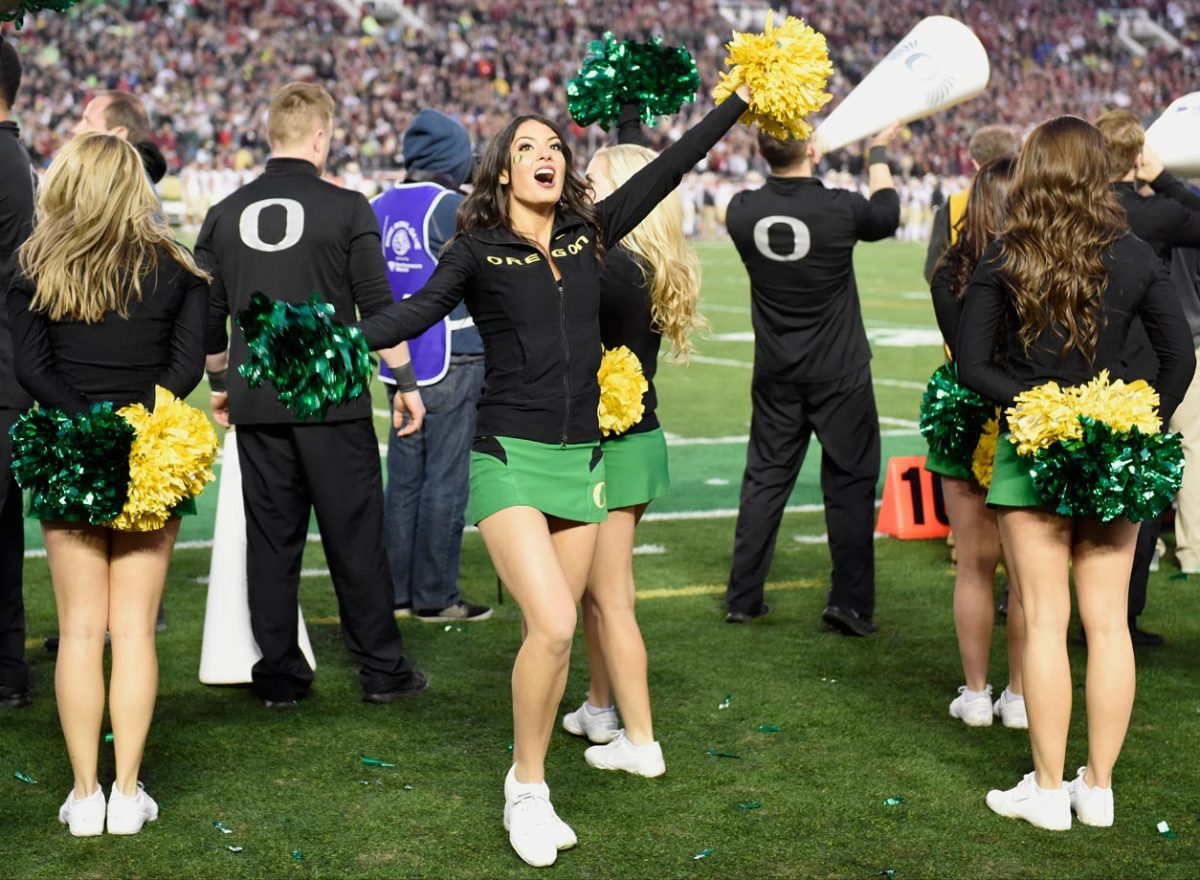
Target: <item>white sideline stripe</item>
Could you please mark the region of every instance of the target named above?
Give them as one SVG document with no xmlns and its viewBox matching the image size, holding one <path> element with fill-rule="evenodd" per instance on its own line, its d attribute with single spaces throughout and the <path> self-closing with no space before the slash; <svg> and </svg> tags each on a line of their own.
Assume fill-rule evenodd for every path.
<svg viewBox="0 0 1200 880">
<path fill-rule="evenodd" d="M 888 387 L 893 387 L 914 390 L 924 391 L 928 385 L 921 383 L 903 380 L 899 380 L 873 377 L 873 383 L 877 385 L 882 385 Z"/>
<path fill-rule="evenodd" d="M 879 421 L 881 425 L 889 425 L 895 427 L 905 427 L 916 431 L 919 427 L 917 422 L 911 420 L 892 417 L 879 416 Z"/>
<path fill-rule="evenodd" d="M 733 359 L 712 357 L 696 354 L 692 354 L 689 359 L 698 363 L 720 366 L 726 366 L 753 369 L 753 363 L 748 361 Z M 910 381 L 873 377 L 872 380 L 875 385 L 922 391 L 926 390 L 927 384 Z"/>
<path fill-rule="evenodd" d="M 382 409 L 373 409 L 372 412 L 375 417 L 381 418 L 385 418 L 390 419 L 391 415 L 392 415 L 391 411 Z"/>
</svg>

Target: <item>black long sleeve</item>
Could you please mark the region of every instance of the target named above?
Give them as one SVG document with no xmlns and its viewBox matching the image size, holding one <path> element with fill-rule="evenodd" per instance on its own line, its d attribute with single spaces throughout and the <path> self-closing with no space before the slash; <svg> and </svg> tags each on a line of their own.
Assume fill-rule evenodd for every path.
<svg viewBox="0 0 1200 880">
<path fill-rule="evenodd" d="M 220 354 L 226 352 L 229 346 L 229 331 L 228 324 L 230 309 L 228 293 L 224 283 L 219 261 L 213 241 L 213 223 L 216 216 L 215 212 L 210 212 L 206 217 L 196 241 L 194 254 L 197 264 L 211 275 L 209 306 L 206 329 L 205 350 L 207 354 Z"/>
<path fill-rule="evenodd" d="M 948 201 L 937 208 L 933 217 L 924 268 L 924 275 L 927 282 L 932 284 L 933 279 L 938 262 L 950 245 L 949 208 Z"/>
<path fill-rule="evenodd" d="M 1183 205 L 1193 212 L 1200 212 L 1200 196 L 1188 186 L 1165 169 L 1149 184 L 1156 193 L 1162 194 Z"/>
<path fill-rule="evenodd" d="M 354 302 L 362 316 L 368 316 L 378 313 L 393 303 L 394 299 L 388 278 L 381 243 L 378 221 L 368 201 L 360 196 L 353 215 L 348 258 L 348 280 Z"/>
<path fill-rule="evenodd" d="M 933 276 L 931 282 L 931 297 L 937 323 L 945 344 L 950 350 L 952 358 L 957 345 L 959 326 L 963 309 L 961 300 L 955 295 L 952 269 L 944 264 Z"/>
<path fill-rule="evenodd" d="M 170 358 L 156 384 L 169 390 L 178 398 L 185 398 L 199 383 L 204 373 L 206 348 L 205 343 L 206 328 L 209 312 L 209 285 L 204 279 L 188 275 L 181 305 L 170 344 Z"/>
<path fill-rule="evenodd" d="M 418 294 L 397 302 L 391 301 L 383 308 L 374 311 L 358 323 L 371 350 L 391 347 L 420 333 L 450 313 L 464 298 L 473 281 L 477 269 L 466 238 L 458 238 L 444 251 L 432 275 Z"/>
<path fill-rule="evenodd" d="M 900 222 L 900 201 L 898 193 L 893 187 L 879 189 L 867 199 L 854 200 L 856 231 L 859 240 L 870 242 L 882 240 L 895 234 Z"/>
<path fill-rule="evenodd" d="M 617 143 L 621 145 L 628 144 L 649 147 L 651 142 L 643 126 L 641 118 L 641 105 L 637 103 L 629 103 L 622 105 L 617 122 Z"/>
<path fill-rule="evenodd" d="M 48 322 L 44 315 L 32 311 L 30 307 L 35 290 L 32 284 L 21 275 L 14 278 L 9 290 L 7 301 L 14 351 L 14 362 L 17 381 L 43 406 L 62 410 L 71 415 L 88 410 L 90 404 L 88 398 L 70 385 L 59 372 L 49 338 Z"/>
<path fill-rule="evenodd" d="M 735 94 L 730 96 L 652 162 L 641 169 L 613 193 L 595 205 L 600 212 L 605 246 L 610 249 L 640 224 L 659 203 L 677 187 L 685 174 L 696 165 L 736 122 L 749 105 Z"/>
</svg>

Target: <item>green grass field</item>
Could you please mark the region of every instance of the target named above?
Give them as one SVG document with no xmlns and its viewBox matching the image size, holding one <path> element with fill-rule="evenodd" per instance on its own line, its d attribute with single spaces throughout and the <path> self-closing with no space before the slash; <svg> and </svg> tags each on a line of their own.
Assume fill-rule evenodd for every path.
<svg viewBox="0 0 1200 880">
<path fill-rule="evenodd" d="M 1117 778 L 1117 826 L 1054 834 L 996 817 L 982 803 L 988 787 L 1008 787 L 1031 767 L 1027 737 L 1000 727 L 970 731 L 945 711 L 961 680 L 951 614 L 952 571 L 942 542 L 877 541 L 880 635 L 864 642 L 831 635 L 819 623 L 829 568 L 820 503 L 814 446 L 783 521 L 771 583 L 772 616 L 753 626 L 727 627 L 720 612 L 749 418 L 749 319 L 745 275 L 730 246 L 703 244 L 706 308 L 714 331 L 690 366 L 660 369 L 660 416 L 671 436 L 673 490 L 639 531 L 639 544 L 658 551 L 636 557 L 657 731 L 670 769 L 659 781 L 595 772 L 582 762 L 583 743 L 559 731 L 552 739 L 547 770 L 557 809 L 579 833 L 579 848 L 561 855 L 548 876 L 601 878 L 768 877 L 1194 877 L 1200 874 L 1200 790 L 1194 744 L 1200 737 L 1200 712 L 1195 661 L 1200 644 L 1197 580 L 1180 579 L 1170 560 L 1153 579 L 1145 627 L 1167 633 L 1168 647 L 1139 655 L 1139 694 Z M 434 681 L 425 697 L 397 706 L 364 706 L 337 631 L 335 602 L 319 543 L 309 544 L 301 596 L 319 665 L 314 693 L 295 714 L 268 714 L 244 689 L 204 687 L 197 679 L 209 552 L 203 548 L 179 550 L 167 586 L 170 629 L 159 639 L 163 683 L 142 777 L 163 808 L 160 820 L 135 838 L 72 839 L 55 817 L 71 778 L 53 701 L 53 658 L 40 649 L 40 638 L 56 628 L 45 559 L 28 561 L 26 595 L 35 706 L 0 713 L 0 870 L 3 877 L 190 878 L 524 877 L 535 874 L 512 853 L 500 823 L 501 781 L 510 761 L 509 671 L 519 637 L 518 611 L 506 600 L 491 621 L 464 627 L 404 624 L 409 650 Z M 916 423 L 920 389 L 941 356 L 921 275 L 922 247 L 891 242 L 859 247 L 859 278 L 872 344 L 885 456 L 923 452 Z M 469 599 L 495 602 L 495 579 L 477 533 L 465 536 L 463 584 Z M 1068 766 L 1084 762 L 1083 649 L 1071 645 L 1077 695 Z M 200 543 L 211 536 L 212 489 L 182 537 Z M 574 708 L 584 695 L 586 675 L 582 648 L 576 650 L 564 708 Z M 992 683 L 1005 683 L 1001 633 L 997 634 Z M 112 780 L 111 748 L 102 746 L 102 779 Z M 363 766 L 364 754 L 397 764 L 393 769 Z M 1158 821 L 1169 821 L 1174 840 L 1157 833 Z"/>
</svg>

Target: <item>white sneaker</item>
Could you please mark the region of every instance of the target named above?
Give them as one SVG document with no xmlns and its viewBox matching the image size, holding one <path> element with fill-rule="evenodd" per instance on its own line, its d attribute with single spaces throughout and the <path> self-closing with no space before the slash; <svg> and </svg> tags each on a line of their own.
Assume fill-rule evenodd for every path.
<svg viewBox="0 0 1200 880">
<path fill-rule="evenodd" d="M 67 826 L 73 836 L 80 837 L 101 835 L 104 831 L 105 813 L 105 799 L 102 788 L 98 787 L 92 795 L 84 799 L 76 799 L 73 789 L 59 811 L 59 821 Z"/>
<path fill-rule="evenodd" d="M 1076 778 L 1067 784 L 1070 804 L 1080 822 L 1086 825 L 1097 827 L 1112 827 L 1114 820 L 1113 788 L 1088 787 L 1084 778 L 1087 767 L 1080 767 Z"/>
<path fill-rule="evenodd" d="M 1071 824 L 1071 800 L 1067 785 L 1055 790 L 1042 789 L 1037 786 L 1034 773 L 1030 772 L 1013 788 L 1006 791 L 996 790 L 989 791 L 986 797 L 987 806 L 1001 816 L 1023 819 L 1036 827 L 1054 831 L 1070 830 Z"/>
<path fill-rule="evenodd" d="M 660 744 L 656 741 L 644 746 L 635 746 L 625 735 L 623 728 L 611 743 L 589 747 L 584 754 L 586 762 L 593 768 L 605 770 L 621 770 L 638 776 L 654 778 L 663 775 L 666 769 Z"/>
<path fill-rule="evenodd" d="M 992 686 L 988 685 L 984 692 L 969 700 L 966 696 L 966 685 L 958 687 L 959 696 L 952 701 L 949 707 L 949 714 L 953 717 L 961 719 L 967 726 L 974 727 L 991 726 L 993 717 L 993 709 L 991 699 Z"/>
<path fill-rule="evenodd" d="M 139 781 L 137 785 L 138 791 L 136 797 L 128 797 L 118 789 L 115 781 L 112 787 L 107 809 L 107 830 L 109 834 L 122 835 L 131 835 L 139 832 L 147 821 L 155 821 L 158 817 L 158 804 L 145 792 L 143 784 Z"/>
<path fill-rule="evenodd" d="M 1004 727 L 1012 729 L 1028 729 L 1028 721 L 1024 698 L 1020 695 L 1010 695 L 1007 686 L 994 704 L 994 714 L 1001 719 Z"/>
<path fill-rule="evenodd" d="M 548 866 L 555 862 L 558 851 L 574 847 L 578 841 L 573 830 L 556 813 L 549 799 L 549 790 L 546 784 L 521 784 L 515 778 L 515 768 L 510 768 L 505 781 L 505 805 L 503 815 L 503 826 L 509 833 L 510 843 L 519 856 L 527 863 L 534 867 Z"/>
<path fill-rule="evenodd" d="M 620 730 L 616 711 L 612 706 L 594 713 L 586 700 L 577 710 L 565 714 L 562 718 L 561 725 L 568 732 L 577 736 L 585 736 L 591 742 L 597 744 L 605 744 L 615 739 Z"/>
</svg>

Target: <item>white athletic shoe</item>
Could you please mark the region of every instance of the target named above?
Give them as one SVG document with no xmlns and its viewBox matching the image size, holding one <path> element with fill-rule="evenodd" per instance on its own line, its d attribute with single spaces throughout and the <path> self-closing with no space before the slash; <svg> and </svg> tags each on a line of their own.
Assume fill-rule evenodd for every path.
<svg viewBox="0 0 1200 880">
<path fill-rule="evenodd" d="M 620 730 L 617 714 L 615 708 L 609 707 L 598 712 L 592 712 L 586 700 L 577 710 L 565 714 L 562 718 L 561 725 L 568 732 L 577 736 L 584 736 L 593 744 L 603 744 L 614 741 Z"/>
<path fill-rule="evenodd" d="M 986 796 L 987 806 L 1001 816 L 1022 819 L 1037 827 L 1054 831 L 1070 830 L 1071 824 L 1071 800 L 1067 785 L 1055 790 L 1045 790 L 1037 786 L 1034 772 L 1029 772 L 1014 788 L 1004 791 L 991 789 Z"/>
<path fill-rule="evenodd" d="M 993 718 L 993 709 L 991 699 L 992 688 L 990 684 L 980 695 L 968 700 L 966 696 L 966 689 L 965 685 L 958 688 L 959 695 L 951 703 L 949 707 L 949 714 L 953 717 L 961 719 L 967 726 L 974 727 L 991 726 Z"/>
<path fill-rule="evenodd" d="M 1028 729 L 1028 721 L 1024 698 L 1020 695 L 1014 695 L 1010 697 L 1007 686 L 994 704 L 994 714 L 1001 719 L 1004 727 L 1012 729 Z"/>
<path fill-rule="evenodd" d="M 61 807 L 59 813 L 59 821 L 68 826 L 71 834 L 76 837 L 97 836 L 103 834 L 105 819 L 105 799 L 102 788 L 98 787 L 92 795 L 82 800 L 76 799 L 73 790 Z"/>
<path fill-rule="evenodd" d="M 1086 825 L 1097 827 L 1112 827 L 1114 820 L 1113 789 L 1087 786 L 1084 778 L 1086 767 L 1080 767 L 1076 778 L 1067 783 L 1071 808 L 1080 822 Z"/>
<path fill-rule="evenodd" d="M 107 829 L 109 834 L 122 835 L 130 835 L 139 833 L 146 822 L 157 820 L 159 811 L 157 803 L 145 792 L 143 784 L 139 781 L 137 795 L 131 798 L 122 793 L 114 781 L 108 802 L 107 819 Z"/>
<path fill-rule="evenodd" d="M 515 778 L 515 768 L 510 768 L 505 781 L 505 805 L 503 815 L 503 827 L 509 832 L 510 842 L 516 852 L 527 863 L 538 868 L 555 863 L 558 851 L 574 847 L 578 842 L 574 832 L 556 813 L 549 799 L 549 790 L 546 784 L 521 784 Z"/>
<path fill-rule="evenodd" d="M 663 775 L 666 770 L 661 748 L 657 740 L 645 746 L 635 746 L 625 735 L 623 728 L 609 744 L 590 746 L 584 753 L 585 760 L 593 768 L 605 770 L 621 770 L 634 775 L 653 778 Z"/>
</svg>

